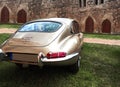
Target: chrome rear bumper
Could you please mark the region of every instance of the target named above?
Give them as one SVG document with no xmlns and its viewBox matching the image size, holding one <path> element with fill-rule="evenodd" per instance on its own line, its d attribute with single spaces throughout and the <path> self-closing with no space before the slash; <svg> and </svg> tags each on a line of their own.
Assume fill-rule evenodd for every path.
<svg viewBox="0 0 120 87">
<path fill-rule="evenodd" d="M 66 57 L 53 59 L 41 58 L 41 60 L 44 66 L 45 65 L 56 65 L 60 66 L 69 65 L 76 63 L 76 61 L 77 61 L 79 57 L 79 53 L 76 53 L 68 55 Z"/>
<path fill-rule="evenodd" d="M 51 59 L 45 58 L 41 58 L 41 61 L 44 62 L 56 62 L 65 61 L 70 59 L 78 55 L 80 53 L 74 53 L 76 54 L 72 54 L 65 56 L 67 57 L 59 58 Z"/>
<path fill-rule="evenodd" d="M 13 58 L 11 59 L 10 57 L 6 56 L 8 54 L 4 55 L 6 54 L 1 50 L 3 49 L 0 49 L 0 61 L 6 61 L 10 60 L 11 62 L 24 64 L 28 64 L 41 66 L 48 65 L 54 65 L 52 66 L 56 65 L 61 66 L 74 64 L 78 59 L 79 57 L 79 53 L 75 53 L 68 55 L 65 57 L 61 58 L 49 59 L 45 57 L 41 58 L 37 58 L 37 55 L 30 56 L 32 55 L 28 56 L 24 54 L 24 55 L 19 54 L 19 55 L 13 53 Z M 34 58 L 31 58 L 32 57 Z"/>
</svg>

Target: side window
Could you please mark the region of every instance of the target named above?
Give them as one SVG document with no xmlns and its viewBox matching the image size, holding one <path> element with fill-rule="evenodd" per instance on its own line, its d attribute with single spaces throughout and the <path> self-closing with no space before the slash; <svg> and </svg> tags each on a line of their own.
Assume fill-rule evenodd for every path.
<svg viewBox="0 0 120 87">
<path fill-rule="evenodd" d="M 75 34 L 79 33 L 79 24 L 75 21 L 72 22 L 71 33 Z"/>
</svg>

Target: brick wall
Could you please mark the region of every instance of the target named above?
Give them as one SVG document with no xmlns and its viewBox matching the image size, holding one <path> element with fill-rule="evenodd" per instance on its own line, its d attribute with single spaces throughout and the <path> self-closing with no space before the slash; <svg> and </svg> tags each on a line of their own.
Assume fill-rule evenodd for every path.
<svg viewBox="0 0 120 87">
<path fill-rule="evenodd" d="M 116 34 L 120 34 L 120 1 L 118 0 L 103 0 L 103 3 L 102 0 L 65 0 L 0 0 L 0 22 L 2 22 L 1 18 L 1 14 L 5 12 L 1 10 L 6 6 L 9 12 L 9 23 L 18 23 L 18 13 L 22 8 L 26 13 L 26 21 L 29 21 L 35 19 L 41 18 L 58 17 L 64 17 L 76 19 L 79 23 L 81 27 L 82 31 L 83 32 L 87 32 L 89 28 L 85 26 L 91 26 L 89 27 L 94 29 L 89 33 L 106 33 Z M 106 27 L 106 25 L 111 26 L 106 28 L 110 29 L 110 31 L 104 30 Z M 89 23 L 89 22 L 93 22 L 94 23 Z M 105 31 L 107 32 L 104 32 Z"/>
</svg>

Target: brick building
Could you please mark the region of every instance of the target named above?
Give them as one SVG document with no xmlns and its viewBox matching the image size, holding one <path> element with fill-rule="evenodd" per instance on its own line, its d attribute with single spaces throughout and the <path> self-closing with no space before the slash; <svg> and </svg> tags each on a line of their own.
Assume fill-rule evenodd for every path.
<svg viewBox="0 0 120 87">
<path fill-rule="evenodd" d="M 79 23 L 81 27 L 81 31 L 83 32 L 94 33 L 107 33 L 116 34 L 120 34 L 120 1 L 118 0 L 0 0 L 0 23 L 23 23 L 30 20 L 42 18 L 57 17 L 66 17 L 76 19 Z"/>
</svg>

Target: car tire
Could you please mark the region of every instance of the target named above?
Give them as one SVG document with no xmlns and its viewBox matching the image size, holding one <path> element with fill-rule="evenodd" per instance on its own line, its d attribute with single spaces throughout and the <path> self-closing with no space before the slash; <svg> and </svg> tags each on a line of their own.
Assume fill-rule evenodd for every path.
<svg viewBox="0 0 120 87">
<path fill-rule="evenodd" d="M 79 71 L 80 65 L 80 58 L 77 58 L 79 59 L 75 62 L 77 63 L 75 63 L 69 67 L 70 72 L 75 73 L 77 73 Z"/>
</svg>

